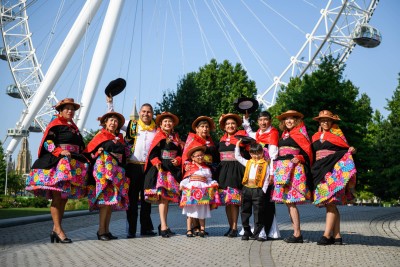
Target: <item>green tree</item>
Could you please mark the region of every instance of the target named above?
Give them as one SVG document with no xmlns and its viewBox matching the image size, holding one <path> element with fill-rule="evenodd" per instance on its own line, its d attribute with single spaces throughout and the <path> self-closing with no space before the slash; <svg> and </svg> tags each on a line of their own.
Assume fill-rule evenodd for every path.
<svg viewBox="0 0 400 267">
<path fill-rule="evenodd" d="M 397 177 L 400 172 L 400 164 L 397 159 L 400 148 L 400 73 L 399 76 L 399 83 L 393 95 L 392 99 L 389 100 L 386 108 L 390 113 L 385 121 L 379 112 L 376 112 L 368 128 L 368 134 L 366 138 L 366 141 L 369 146 L 369 158 L 367 159 L 370 167 L 367 174 L 368 183 L 372 192 L 383 200 L 390 200 L 399 199 L 400 193 L 400 179 Z"/>
<path fill-rule="evenodd" d="M 5 156 L 1 141 L 0 142 L 0 194 L 4 194 L 5 187 L 6 171 L 6 163 Z"/>
<path fill-rule="evenodd" d="M 337 60 L 329 57 L 323 59 L 317 70 L 310 74 L 306 75 L 302 78 L 293 78 L 286 87 L 284 87 L 278 92 L 276 104 L 269 111 L 275 116 L 289 109 L 298 111 L 304 114 L 304 120 L 310 137 L 318 130 L 318 123 L 312 120 L 313 117 L 317 116 L 320 110 L 327 109 L 340 116 L 341 120 L 339 124 L 347 139 L 349 144 L 357 148 L 358 152 L 355 157 L 356 164 L 358 172 L 358 183 L 362 185 L 365 179 L 364 175 L 367 171 L 369 166 L 366 165 L 364 159 L 370 152 L 364 145 L 363 140 L 367 132 L 367 125 L 371 121 L 372 109 L 370 106 L 370 98 L 365 94 L 359 95 L 359 90 L 348 80 L 343 80 L 343 73 L 344 67 L 339 64 Z M 277 125 L 277 121 L 273 124 Z"/>
<path fill-rule="evenodd" d="M 176 129 L 181 136 L 186 136 L 191 129 L 191 124 L 198 116 L 202 115 L 211 116 L 217 123 L 221 114 L 225 114 L 229 112 L 235 112 L 233 103 L 235 99 L 243 95 L 247 97 L 255 97 L 257 90 L 254 81 L 249 80 L 246 72 L 238 62 L 234 67 L 228 60 L 218 63 L 214 58 L 209 63 L 199 68 L 199 72 L 193 72 L 186 75 L 178 84 L 177 92 L 164 92 L 162 101 L 156 105 L 155 110 L 156 114 L 162 111 L 168 111 L 174 113 L 182 120 Z M 222 134 L 219 130 L 218 135 Z"/>
<path fill-rule="evenodd" d="M 9 194 L 14 194 L 16 195 L 17 193 L 22 191 L 25 187 L 25 180 L 22 175 L 17 174 L 15 171 L 11 171 L 13 172 L 9 172 L 8 177 L 8 189 L 7 189 Z"/>
</svg>

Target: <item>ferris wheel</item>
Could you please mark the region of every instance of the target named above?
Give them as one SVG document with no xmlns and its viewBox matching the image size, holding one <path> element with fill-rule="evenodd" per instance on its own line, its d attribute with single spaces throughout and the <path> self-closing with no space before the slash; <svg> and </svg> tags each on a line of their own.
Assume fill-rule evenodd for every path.
<svg viewBox="0 0 400 267">
<path fill-rule="evenodd" d="M 37 1 L 17 0 L 2 0 L 0 6 L 0 17 L 3 46 L 0 51 L 0 59 L 7 61 L 15 83 L 7 88 L 7 94 L 13 97 L 21 99 L 26 107 L 22 112 L 20 120 L 16 124 L 16 128 L 8 130 L 8 135 L 12 140 L 6 151 L 7 155 L 12 153 L 21 138 L 28 135 L 30 131 L 43 131 L 54 112 L 53 106 L 58 102 L 56 94 L 52 89 L 62 68 L 68 62 L 67 58 L 72 54 L 76 46 L 72 45 L 64 55 L 54 59 L 52 63 L 62 65 L 58 70 L 51 72 L 50 67 L 44 76 L 41 64 L 37 58 L 35 46 L 32 41 L 32 33 L 29 26 L 29 18 L 27 12 Z M 287 84 L 290 78 L 296 76 L 300 77 L 315 70 L 318 66 L 322 57 L 329 55 L 339 59 L 339 62 L 345 62 L 354 48 L 356 44 L 367 47 L 373 47 L 379 45 L 381 38 L 380 32 L 368 24 L 380 0 L 348 0 L 336 1 L 330 0 L 319 10 L 320 15 L 309 33 L 304 34 L 305 40 L 297 52 L 285 59 L 288 63 L 281 73 L 273 77 L 271 85 L 257 96 L 257 100 L 267 108 L 274 105 L 277 90 L 283 85 Z M 86 1 L 74 25 L 71 29 L 73 41 L 65 39 L 64 44 L 74 43 L 81 38 L 94 15 L 99 10 L 102 0 Z M 123 0 L 109 1 L 107 13 L 103 26 L 104 32 L 97 43 L 109 45 L 112 38 L 112 31 L 117 26 L 118 18 L 124 4 Z M 98 77 L 86 82 L 85 90 L 80 103 L 83 108 L 78 117 L 78 127 L 83 128 L 91 104 L 91 100 L 98 83 Z M 99 49 L 92 65 L 99 66 L 91 71 L 99 76 L 106 57 L 107 46 Z M 210 4 L 218 7 L 221 11 L 218 15 L 224 14 L 224 7 L 220 0 L 209 0 Z M 265 1 L 259 0 L 263 5 L 269 6 Z M 188 2 L 192 9 L 196 4 Z M 265 65 L 262 59 L 258 59 L 261 65 Z M 229 38 L 229 34 L 224 33 L 225 38 Z M 242 1 L 243 5 L 247 6 L 246 2 Z M 268 7 L 273 11 L 273 7 Z"/>
</svg>

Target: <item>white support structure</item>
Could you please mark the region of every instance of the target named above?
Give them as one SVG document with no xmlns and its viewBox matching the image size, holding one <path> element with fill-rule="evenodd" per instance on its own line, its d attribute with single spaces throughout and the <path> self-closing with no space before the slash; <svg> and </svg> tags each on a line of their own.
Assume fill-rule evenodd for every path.
<svg viewBox="0 0 400 267">
<path fill-rule="evenodd" d="M 76 121 L 78 128 L 82 131 L 87 119 L 88 113 L 89 112 L 93 101 L 94 95 L 96 91 L 107 60 L 110 49 L 116 30 L 123 5 L 124 0 L 110 0 L 110 1 L 100 34 L 96 46 L 92 59 L 92 60 L 85 86 L 81 100 L 81 107 L 78 111 L 77 121 Z"/>
<path fill-rule="evenodd" d="M 85 4 L 72 27 L 51 64 L 37 92 L 22 121 L 18 126 L 18 130 L 27 130 L 36 115 L 46 100 L 53 87 L 54 87 L 69 61 L 85 32 L 87 25 L 96 13 L 102 2 L 102 0 L 87 0 Z M 8 146 L 5 154 L 12 154 L 22 137 L 13 137 Z"/>
</svg>

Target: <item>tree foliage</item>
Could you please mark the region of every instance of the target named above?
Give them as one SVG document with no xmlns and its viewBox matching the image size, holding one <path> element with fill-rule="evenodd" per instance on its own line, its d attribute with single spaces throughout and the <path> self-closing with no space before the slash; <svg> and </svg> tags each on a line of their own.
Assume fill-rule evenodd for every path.
<svg viewBox="0 0 400 267">
<path fill-rule="evenodd" d="M 209 63 L 199 68 L 199 72 L 192 72 L 187 74 L 179 81 L 176 92 L 167 91 L 163 93 L 162 101 L 155 106 L 155 114 L 168 111 L 178 116 L 180 120 L 180 124 L 174 129 L 182 136 L 186 136 L 191 129 L 191 123 L 199 116 L 204 115 L 212 117 L 216 123 L 221 115 L 231 112 L 235 112 L 233 103 L 235 99 L 243 95 L 247 97 L 255 97 L 257 90 L 254 81 L 249 79 L 246 72 L 238 62 L 234 67 L 228 60 L 218 63 L 214 58 Z"/>
<path fill-rule="evenodd" d="M 322 110 L 329 110 L 338 115 L 341 119 L 339 125 L 348 140 L 349 144 L 357 148 L 358 152 L 355 156 L 356 164 L 358 172 L 358 183 L 363 185 L 365 178 L 364 174 L 369 170 L 364 159 L 369 152 L 363 144 L 363 140 L 367 132 L 367 128 L 372 116 L 372 109 L 370 106 L 370 98 L 365 94 L 359 95 L 359 90 L 348 80 L 343 80 L 343 73 L 344 67 L 339 64 L 337 60 L 329 57 L 323 59 L 317 70 L 310 74 L 306 75 L 302 78 L 294 78 L 284 87 L 278 92 L 276 104 L 269 111 L 275 116 L 287 110 L 296 110 L 304 114 L 304 120 L 310 137 L 318 130 L 318 123 L 312 120 Z"/>
<path fill-rule="evenodd" d="M 369 146 L 370 153 L 368 158 L 369 168 L 367 175 L 368 183 L 372 192 L 383 200 L 390 200 L 399 199 L 400 191 L 400 179 L 398 178 L 400 171 L 400 162 L 397 160 L 400 147 L 400 74 L 399 73 L 399 84 L 394 92 L 392 99 L 388 100 L 388 103 L 386 109 L 390 112 L 387 119 L 383 119 L 383 116 L 377 111 L 376 111 L 372 120 L 368 127 L 368 133 L 365 139 L 365 143 Z"/>
<path fill-rule="evenodd" d="M 1 141 L 0 142 L 0 194 L 4 194 L 5 187 L 6 171 L 6 163 L 5 156 Z"/>
</svg>

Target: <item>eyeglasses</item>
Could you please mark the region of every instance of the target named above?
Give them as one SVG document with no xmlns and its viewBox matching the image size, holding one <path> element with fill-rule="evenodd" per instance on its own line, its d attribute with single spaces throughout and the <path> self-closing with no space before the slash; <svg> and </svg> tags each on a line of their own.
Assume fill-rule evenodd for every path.
<svg viewBox="0 0 400 267">
<path fill-rule="evenodd" d="M 192 155 L 193 158 L 202 158 L 205 156 L 203 155 Z"/>
</svg>

